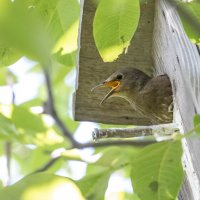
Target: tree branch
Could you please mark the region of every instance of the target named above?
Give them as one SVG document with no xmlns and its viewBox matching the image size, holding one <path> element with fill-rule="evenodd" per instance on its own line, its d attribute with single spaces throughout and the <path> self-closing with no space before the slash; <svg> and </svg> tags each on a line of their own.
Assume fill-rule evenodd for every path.
<svg viewBox="0 0 200 200">
<path fill-rule="evenodd" d="M 158 142 L 155 140 L 134 140 L 136 141 L 130 140 L 117 140 L 113 141 L 107 141 L 98 143 L 90 142 L 82 144 L 76 145 L 76 147 L 77 149 L 92 148 L 106 147 L 113 146 L 129 146 L 142 147 Z M 43 172 L 49 169 L 53 164 L 59 160 L 59 159 L 64 158 L 69 159 L 67 160 L 79 161 L 86 162 L 83 160 L 70 157 L 66 158 L 67 157 L 65 156 L 63 157 L 60 155 L 54 158 L 53 158 L 44 165 L 38 169 L 31 173 L 32 174 L 36 173 Z"/>
<path fill-rule="evenodd" d="M 53 158 L 47 163 L 43 166 L 32 173 L 32 174 L 37 173 L 43 172 L 47 170 L 57 161 L 61 158 L 60 155 L 59 157 Z"/>
<path fill-rule="evenodd" d="M 169 124 L 165 124 L 149 126 L 141 126 L 134 128 L 129 128 L 105 129 L 95 129 L 93 132 L 93 138 L 96 142 L 98 139 L 109 138 L 129 138 L 147 136 L 151 136 L 158 137 L 169 136 L 177 132 L 179 132 L 179 129 L 177 128 L 177 124 L 173 123 Z"/>
<path fill-rule="evenodd" d="M 57 112 L 55 106 L 53 95 L 52 89 L 51 82 L 49 74 L 48 67 L 44 67 L 44 74 L 47 90 L 48 98 L 47 105 L 48 109 L 47 109 L 49 113 L 55 121 L 57 125 L 60 129 L 63 134 L 71 143 L 72 147 L 74 147 L 79 144 L 73 137 L 62 121 L 59 117 Z"/>
</svg>

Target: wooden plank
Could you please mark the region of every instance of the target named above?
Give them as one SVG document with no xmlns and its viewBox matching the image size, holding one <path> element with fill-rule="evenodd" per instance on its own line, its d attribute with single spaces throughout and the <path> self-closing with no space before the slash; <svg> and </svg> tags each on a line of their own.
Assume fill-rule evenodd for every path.
<svg viewBox="0 0 200 200">
<path fill-rule="evenodd" d="M 155 18 L 155 25 L 153 41 L 154 41 L 153 54 L 155 65 L 159 73 L 164 72 L 168 74 L 172 82 L 175 106 L 174 117 L 174 121 L 179 124 L 180 129 L 185 133 L 193 128 L 193 116 L 197 113 L 199 113 L 200 107 L 200 67 L 200 56 L 197 47 L 191 43 L 185 34 L 181 23 L 175 8 L 171 6 L 167 0 L 157 0 Z M 183 161 L 186 177 L 185 181 L 179 196 L 179 199 L 184 200 L 199 200 L 200 198 L 200 141 L 196 139 L 189 139 L 184 141 L 183 142 L 184 152 Z"/>
<path fill-rule="evenodd" d="M 122 55 L 116 62 L 110 63 L 104 63 L 100 57 L 95 45 L 92 32 L 92 27 L 94 15 L 96 9 L 92 1 L 86 0 L 85 2 L 81 1 L 82 8 L 81 27 L 81 33 L 79 37 L 79 48 L 80 52 L 79 57 L 79 65 L 77 68 L 78 75 L 77 80 L 77 89 L 74 98 L 74 116 L 75 120 L 83 121 L 104 122 L 102 123 L 124 124 L 149 125 L 149 120 L 144 118 L 131 108 L 129 104 L 120 98 L 111 98 L 102 106 L 98 105 L 107 91 L 98 91 L 94 93 L 90 92 L 91 88 L 104 80 L 111 74 L 118 69 L 124 67 L 132 67 L 139 68 L 150 75 L 153 71 L 152 52 L 152 40 L 154 16 L 154 1 L 150 1 L 147 3 L 142 5 L 139 26 L 135 35 L 132 43 L 130 46 L 126 55 Z"/>
<path fill-rule="evenodd" d="M 79 40 L 80 55 L 79 60 L 77 86 L 77 90 L 75 94 L 74 111 L 75 120 L 92 121 L 119 124 L 130 124 L 147 125 L 149 122 L 136 113 L 130 110 L 130 106 L 125 102 L 118 99 L 110 99 L 102 108 L 98 104 L 105 93 L 104 90 L 94 94 L 90 92 L 91 88 L 103 80 L 113 72 L 119 68 L 128 66 L 137 67 L 149 74 L 153 73 L 153 63 L 151 53 L 153 51 L 154 64 L 157 74 L 167 73 L 171 80 L 173 88 L 174 98 L 174 121 L 178 124 L 183 133 L 189 131 L 193 126 L 193 115 L 200 112 L 200 59 L 199 52 L 196 46 L 191 44 L 184 32 L 176 11 L 166 0 L 156 0 L 155 19 L 153 24 L 154 14 L 154 2 L 150 1 L 142 6 L 142 14 L 139 27 L 127 54 L 120 57 L 115 63 L 103 63 L 97 51 L 92 34 L 92 23 L 95 11 L 95 8 L 91 1 L 85 1 L 82 18 L 82 31 Z M 200 200 L 200 140 L 190 139 L 183 142 L 184 151 L 183 162 L 186 176 L 185 181 L 179 196 L 180 200 Z M 155 23 L 154 33 L 152 29 Z M 152 36 L 153 38 L 153 47 L 152 44 Z"/>
</svg>

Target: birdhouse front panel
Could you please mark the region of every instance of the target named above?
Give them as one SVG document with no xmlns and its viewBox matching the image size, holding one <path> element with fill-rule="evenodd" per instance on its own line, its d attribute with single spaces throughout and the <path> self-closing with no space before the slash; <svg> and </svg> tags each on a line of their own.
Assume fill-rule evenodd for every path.
<svg viewBox="0 0 200 200">
<path fill-rule="evenodd" d="M 136 110 L 131 107 L 129 103 L 120 98 L 110 98 L 101 105 L 100 103 L 109 90 L 104 88 L 92 92 L 91 89 L 103 81 L 114 72 L 119 69 L 130 67 L 139 69 L 152 77 L 154 70 L 152 58 L 152 43 L 154 19 L 154 1 L 149 1 L 146 3 L 141 5 L 141 13 L 138 27 L 126 54 L 122 54 L 115 62 L 103 62 L 95 45 L 93 34 L 93 21 L 96 9 L 96 7 L 93 1 L 81 1 L 82 7 L 81 26 L 80 24 L 81 29 L 79 35 L 79 62 L 77 68 L 77 87 L 74 96 L 74 119 L 80 121 L 88 121 L 117 124 L 123 124 L 146 125 L 151 124 L 150 120 L 142 115 Z"/>
</svg>

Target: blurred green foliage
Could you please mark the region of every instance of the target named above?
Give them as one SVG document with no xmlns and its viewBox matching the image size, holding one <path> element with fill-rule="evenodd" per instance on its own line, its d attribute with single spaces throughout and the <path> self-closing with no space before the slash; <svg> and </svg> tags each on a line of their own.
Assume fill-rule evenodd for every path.
<svg viewBox="0 0 200 200">
<path fill-rule="evenodd" d="M 33 174 L 23 179 L 17 183 L 13 185 L 3 189 L 0 192 L 0 199 L 9 200 L 42 200 L 46 199 L 51 200 L 55 200 L 55 198 L 60 200 L 71 199 L 76 199 L 83 200 L 85 199 L 82 195 L 79 189 L 73 181 L 67 178 L 62 177 L 51 174 L 44 173 L 38 174 Z"/>
<path fill-rule="evenodd" d="M 189 39 L 195 44 L 200 44 L 200 3 L 198 0 L 195 0 L 191 1 L 179 1 L 178 4 L 178 9 L 179 15 L 181 19 L 184 29 Z"/>
</svg>

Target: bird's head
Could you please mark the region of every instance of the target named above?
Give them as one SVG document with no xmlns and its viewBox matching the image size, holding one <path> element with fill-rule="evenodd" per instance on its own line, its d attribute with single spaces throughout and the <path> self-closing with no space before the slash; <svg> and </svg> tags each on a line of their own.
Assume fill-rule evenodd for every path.
<svg viewBox="0 0 200 200">
<path fill-rule="evenodd" d="M 125 97 L 132 95 L 143 87 L 150 78 L 149 76 L 148 76 L 143 72 L 137 69 L 133 68 L 124 68 L 117 71 L 112 74 L 104 81 L 98 85 L 93 88 L 92 87 L 92 91 L 98 88 L 111 88 L 111 89 L 107 95 L 102 99 L 101 104 L 107 99 L 110 97 L 116 96 Z"/>
</svg>

